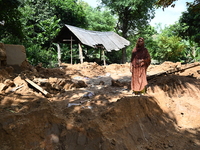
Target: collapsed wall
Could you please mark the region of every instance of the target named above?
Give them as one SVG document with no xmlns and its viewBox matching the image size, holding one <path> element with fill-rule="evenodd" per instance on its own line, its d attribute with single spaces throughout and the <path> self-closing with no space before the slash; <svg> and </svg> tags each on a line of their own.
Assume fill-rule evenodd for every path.
<svg viewBox="0 0 200 150">
<path fill-rule="evenodd" d="M 25 47 L 22 45 L 15 45 L 5 44 L 5 49 L 7 58 L 6 60 L 8 65 L 14 66 L 16 65 L 21 66 L 22 64 L 26 59 L 26 54 Z"/>
<path fill-rule="evenodd" d="M 30 65 L 27 60 L 26 57 L 26 51 L 24 46 L 22 45 L 18 45 L 6 44 L 0 43 L 0 68 L 7 68 L 8 70 L 8 67 L 16 73 L 20 73 L 21 71 L 26 69 L 30 67 Z"/>
<path fill-rule="evenodd" d="M 3 43 L 0 43 L 0 67 L 3 66 L 7 65 L 6 64 L 6 53 L 5 48 Z"/>
<path fill-rule="evenodd" d="M 28 62 L 26 60 L 26 51 L 24 46 L 22 45 L 16 45 L 6 44 L 0 43 L 0 67 L 11 66 L 14 68 L 14 71 L 19 72 L 22 70 L 25 65 L 27 65 Z"/>
</svg>

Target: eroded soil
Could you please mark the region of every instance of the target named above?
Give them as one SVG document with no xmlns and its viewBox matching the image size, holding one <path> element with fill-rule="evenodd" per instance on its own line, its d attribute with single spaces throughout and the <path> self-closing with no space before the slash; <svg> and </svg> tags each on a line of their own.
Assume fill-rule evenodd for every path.
<svg viewBox="0 0 200 150">
<path fill-rule="evenodd" d="M 114 64 L 106 66 L 100 66 L 95 63 L 85 63 L 76 65 L 62 64 L 62 68 L 47 69 L 39 65 L 35 67 L 26 64 L 25 69 L 19 74 L 15 74 L 12 67 L 1 68 L 0 79 L 0 150 L 102 150 L 190 150 L 200 150 L 200 145 L 200 65 L 198 64 L 194 67 L 173 73 L 158 75 L 148 79 L 147 94 L 143 96 L 133 96 L 130 90 L 130 83 L 131 75 L 129 69 L 129 64 Z M 184 66 L 178 63 L 165 62 L 160 65 L 151 65 L 148 69 L 148 78 L 157 73 Z M 42 92 L 25 80 L 28 79 L 36 84 L 45 91 Z"/>
</svg>

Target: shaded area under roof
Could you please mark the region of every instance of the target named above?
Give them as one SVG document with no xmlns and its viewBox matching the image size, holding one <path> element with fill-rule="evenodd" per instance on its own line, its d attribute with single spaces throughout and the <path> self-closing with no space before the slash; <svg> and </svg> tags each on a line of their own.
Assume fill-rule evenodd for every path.
<svg viewBox="0 0 200 150">
<path fill-rule="evenodd" d="M 73 45 L 74 44 L 82 43 L 83 44 L 91 47 L 96 48 L 101 45 L 105 48 L 105 50 L 109 52 L 113 50 L 115 50 L 117 51 L 121 49 L 130 44 L 130 42 L 124 38 L 120 36 L 114 32 L 111 31 L 107 32 L 93 31 L 87 30 L 73 26 L 69 25 L 65 25 L 61 30 L 53 41 L 55 43 L 68 43 L 70 44 L 72 40 Z"/>
</svg>

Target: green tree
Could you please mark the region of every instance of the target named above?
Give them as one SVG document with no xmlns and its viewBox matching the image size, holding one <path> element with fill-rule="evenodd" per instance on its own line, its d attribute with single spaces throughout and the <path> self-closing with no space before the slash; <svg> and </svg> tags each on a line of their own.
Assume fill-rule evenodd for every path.
<svg viewBox="0 0 200 150">
<path fill-rule="evenodd" d="M 98 31 L 114 31 L 115 23 L 116 25 L 116 20 L 107 9 L 103 9 L 101 10 L 98 8 L 94 8 L 90 6 L 89 5 L 89 4 L 83 1 L 78 1 L 78 5 L 79 5 L 83 8 L 85 16 L 86 19 L 84 24 L 87 24 L 87 26 L 82 28 L 89 30 Z M 83 53 L 85 61 L 93 61 L 100 58 L 100 51 L 102 50 L 98 49 L 90 48 L 90 47 L 82 45 Z M 70 47 L 66 48 L 68 46 L 68 45 L 63 48 L 62 49 L 62 61 L 69 62 L 70 62 L 70 57 L 71 49 Z M 73 53 L 73 63 L 75 63 L 79 62 L 78 47 L 77 48 L 74 44 L 72 49 Z"/>
<path fill-rule="evenodd" d="M 94 8 L 90 6 L 89 5 L 89 4 L 83 1 L 79 1 L 79 3 L 78 4 L 82 6 L 83 9 L 85 14 L 86 14 L 86 19 L 87 27 L 85 29 L 96 31 L 114 31 L 114 28 L 116 24 L 116 20 L 113 15 L 111 15 L 110 11 L 107 9 L 106 8 L 101 10 L 97 7 L 98 8 Z"/>
<path fill-rule="evenodd" d="M 53 66 L 51 62 L 49 65 L 49 61 L 56 63 L 57 59 L 56 46 L 52 43 L 52 39 L 56 36 L 59 30 L 64 24 L 68 24 L 77 26 L 82 27 L 86 24 L 85 14 L 81 6 L 80 6 L 73 0 L 34 0 L 36 1 L 30 0 L 24 0 L 22 5 L 19 9 L 22 14 L 21 21 L 23 24 L 23 32 L 27 34 L 25 34 L 26 40 L 23 44 L 27 49 L 27 54 L 28 58 L 33 65 L 37 65 L 40 62 L 42 62 L 44 66 Z M 43 58 L 42 55 L 46 55 Z"/>
<path fill-rule="evenodd" d="M 185 62 L 188 63 L 193 62 L 200 61 L 200 48 L 197 43 L 194 42 L 190 40 L 189 40 L 185 41 L 185 42 L 187 46 L 187 48 L 184 54 L 185 58 Z"/>
<path fill-rule="evenodd" d="M 89 30 L 100 31 L 114 31 L 114 29 L 116 22 L 115 18 L 112 16 L 108 10 L 101 11 L 96 8 L 88 7 L 85 11 L 87 15 L 86 17 L 87 19 L 88 25 L 87 29 Z"/>
<path fill-rule="evenodd" d="M 49 0 L 50 2 L 50 3 L 49 7 L 53 8 L 53 14 L 57 16 L 61 21 L 60 22 L 61 26 L 63 26 L 65 24 L 73 25 L 79 27 L 83 27 L 83 28 L 87 27 L 86 15 L 84 11 L 82 6 L 78 4 L 77 0 Z"/>
<path fill-rule="evenodd" d="M 156 41 L 155 42 L 154 37 L 157 33 L 158 34 L 155 28 L 149 25 L 150 26 L 147 26 L 141 30 L 140 29 L 136 35 L 133 35 L 135 34 L 129 36 L 129 40 L 132 41 L 129 43 L 131 43 L 129 47 L 127 49 L 127 54 L 128 52 L 127 57 L 129 61 L 131 58 L 131 54 L 133 49 L 136 45 L 137 40 L 139 37 L 143 37 L 145 41 L 145 46 L 148 50 L 150 54 L 155 51 L 156 51 L 157 47 L 158 47 Z"/>
<path fill-rule="evenodd" d="M 129 35 L 133 34 L 139 30 L 145 27 L 154 16 L 154 10 L 155 12 L 154 6 L 154 2 L 155 4 L 156 0 L 123 0 L 125 1 L 117 0 L 101 0 L 102 5 L 105 6 L 106 6 L 111 10 L 112 14 L 117 16 L 118 20 L 116 28 L 116 31 L 122 35 L 123 37 L 127 39 L 129 36 Z M 126 48 L 122 49 L 122 63 L 126 62 Z"/>
<path fill-rule="evenodd" d="M 181 23 L 180 21 L 178 22 L 175 23 L 175 24 L 168 27 L 170 31 L 169 33 L 168 31 L 168 36 L 174 35 L 175 36 L 181 37 L 183 40 L 180 42 L 185 43 L 186 47 L 185 52 L 184 50 L 183 60 L 188 63 L 191 62 L 198 61 L 199 59 L 200 53 L 199 48 L 199 44 L 195 42 L 194 38 L 195 39 L 197 37 L 198 33 L 189 35 L 188 36 L 187 32 L 186 32 L 189 27 L 190 26 L 186 26 L 185 23 Z"/>
<path fill-rule="evenodd" d="M 181 35 L 184 39 L 188 39 L 191 40 L 195 42 L 200 46 L 200 21 L 199 23 L 200 17 L 200 11 L 196 11 L 195 9 L 197 8 L 194 7 L 189 7 L 186 12 L 182 13 L 182 15 L 180 19 L 179 20 L 180 26 L 181 24 L 181 29 L 179 31 L 180 37 Z"/>
<path fill-rule="evenodd" d="M 22 39 L 23 37 L 22 28 L 20 20 L 21 13 L 20 12 L 18 9 L 18 8 L 21 4 L 20 1 L 16 0 L 0 0 L 0 21 L 6 22 L 5 23 L 4 25 L 0 25 L 0 39 L 7 37 L 11 35 L 15 37 L 13 38 L 17 38 Z"/>
<path fill-rule="evenodd" d="M 156 4 L 158 7 L 162 7 L 163 9 L 169 7 L 169 6 L 174 7 L 175 7 L 175 2 L 178 0 L 157 0 Z M 196 7 L 197 8 L 198 6 L 198 11 L 200 9 L 199 5 L 200 7 L 200 1 L 198 0 L 194 0 L 194 2 L 190 3 L 191 2 L 186 2 L 187 5 L 192 7 Z"/>
<path fill-rule="evenodd" d="M 183 56 L 184 51 L 186 47 L 184 43 L 181 43 L 181 38 L 176 36 L 172 36 L 168 37 L 169 36 L 161 36 L 163 35 L 159 36 L 157 40 L 158 40 L 158 47 L 160 48 L 156 50 L 158 50 L 155 54 L 155 58 L 156 56 L 157 60 L 162 61 L 172 61 L 174 62 L 181 61 L 181 57 Z"/>
<path fill-rule="evenodd" d="M 178 61 L 184 61 L 186 60 L 185 55 L 186 50 L 187 46 L 183 39 L 180 37 L 179 37 L 177 32 L 175 32 L 173 31 L 177 28 L 173 28 L 176 26 L 168 26 L 170 27 L 165 27 L 165 29 L 161 30 L 161 33 L 155 36 L 155 40 L 157 44 L 157 48 L 155 48 L 152 52 L 151 50 L 152 57 L 160 62 L 167 61 L 177 62 Z"/>
</svg>

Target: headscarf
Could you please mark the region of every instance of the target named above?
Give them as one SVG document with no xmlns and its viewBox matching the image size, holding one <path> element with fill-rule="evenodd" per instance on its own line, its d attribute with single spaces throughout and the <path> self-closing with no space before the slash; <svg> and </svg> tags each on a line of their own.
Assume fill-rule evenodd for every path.
<svg viewBox="0 0 200 150">
<path fill-rule="evenodd" d="M 137 50 L 143 49 L 144 47 L 144 38 L 140 37 L 140 39 L 139 37 L 136 43 L 136 46 Z M 140 45 L 140 41 L 143 41 L 142 45 Z"/>
<path fill-rule="evenodd" d="M 131 58 L 131 62 L 134 67 L 140 67 L 139 62 L 140 59 L 144 59 L 144 61 L 147 60 L 145 61 L 149 61 L 144 63 L 146 63 L 147 66 L 148 64 L 149 66 L 150 62 L 149 63 L 150 56 L 147 49 L 145 48 L 144 43 L 144 38 L 140 37 L 140 39 L 139 37 L 136 43 L 136 47 L 133 49 Z M 141 39 L 143 41 L 142 46 L 140 43 Z"/>
</svg>

